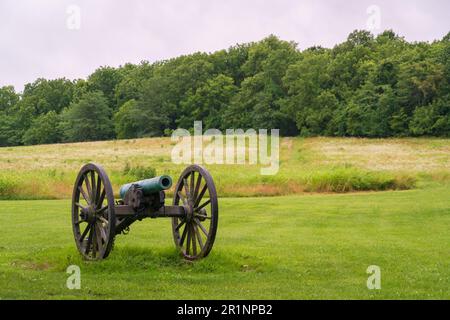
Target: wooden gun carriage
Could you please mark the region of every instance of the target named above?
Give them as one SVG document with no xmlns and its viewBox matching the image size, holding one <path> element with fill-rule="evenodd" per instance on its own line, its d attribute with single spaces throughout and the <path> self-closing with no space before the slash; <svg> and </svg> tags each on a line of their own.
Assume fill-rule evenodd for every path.
<svg viewBox="0 0 450 320">
<path fill-rule="evenodd" d="M 120 200 L 115 200 L 110 180 L 102 167 L 92 162 L 82 167 L 75 181 L 72 199 L 72 222 L 74 237 L 78 250 L 85 259 L 92 260 L 98 260 L 106 258 L 112 249 L 114 241 L 116 235 L 128 231 L 130 225 L 139 220 L 146 218 L 156 218 L 167 217 L 172 219 L 172 231 L 175 244 L 185 259 L 194 260 L 207 256 L 212 248 L 216 234 L 218 222 L 218 203 L 216 189 L 210 173 L 204 168 L 198 165 L 191 165 L 183 171 L 174 189 L 172 205 L 165 205 L 165 190 L 170 189 L 172 185 L 172 178 L 166 175 L 130 183 L 122 186 L 120 190 Z"/>
</svg>

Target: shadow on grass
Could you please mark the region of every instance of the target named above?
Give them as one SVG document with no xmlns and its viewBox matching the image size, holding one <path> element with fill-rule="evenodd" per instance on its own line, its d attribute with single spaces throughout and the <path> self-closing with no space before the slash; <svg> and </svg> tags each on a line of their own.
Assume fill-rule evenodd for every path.
<svg viewBox="0 0 450 320">
<path fill-rule="evenodd" d="M 236 252 L 229 251 L 223 252 L 216 250 L 211 252 L 208 257 L 193 262 L 185 260 L 175 248 L 153 248 L 129 246 L 120 246 L 113 249 L 108 258 L 100 261 L 84 261 L 74 247 L 52 248 L 44 249 L 27 256 L 20 257 L 11 263 L 14 266 L 29 270 L 44 271 L 65 272 L 69 265 L 79 265 L 83 272 L 102 273 L 125 273 L 158 272 L 160 271 L 172 273 L 182 272 L 199 273 L 260 272 L 269 268 L 263 260 Z"/>
</svg>

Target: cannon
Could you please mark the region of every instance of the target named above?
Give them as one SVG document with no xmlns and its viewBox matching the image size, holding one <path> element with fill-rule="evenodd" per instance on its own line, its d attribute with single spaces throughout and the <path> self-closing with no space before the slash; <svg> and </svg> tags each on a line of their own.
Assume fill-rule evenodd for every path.
<svg viewBox="0 0 450 320">
<path fill-rule="evenodd" d="M 209 172 L 201 166 L 195 165 L 188 166 L 181 174 L 174 188 L 172 205 L 165 205 L 165 191 L 172 187 L 172 178 L 166 175 L 129 183 L 122 186 L 119 192 L 120 199 L 115 199 L 111 183 L 104 169 L 99 164 L 89 163 L 82 167 L 75 181 L 72 198 L 72 222 L 73 232 L 77 248 L 84 259 L 91 260 L 99 260 L 107 258 L 112 249 L 116 235 L 128 233 L 130 225 L 145 218 L 171 218 L 173 238 L 177 248 L 186 260 L 196 260 L 207 256 L 211 250 L 215 240 L 218 223 L 218 203 L 216 189 L 212 178 Z"/>
</svg>

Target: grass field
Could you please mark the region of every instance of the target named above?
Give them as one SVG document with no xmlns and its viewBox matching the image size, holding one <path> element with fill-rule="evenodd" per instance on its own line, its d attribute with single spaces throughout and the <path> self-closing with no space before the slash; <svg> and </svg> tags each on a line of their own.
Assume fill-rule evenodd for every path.
<svg viewBox="0 0 450 320">
<path fill-rule="evenodd" d="M 80 259 L 72 238 L 69 210 L 70 203 L 66 200 L 2 201 L 0 209 L 0 299 L 30 298 L 37 299 L 79 298 L 84 299 L 136 298 L 141 299 L 227 299 L 312 299 L 316 298 L 349 299 L 450 298 L 450 215 L 449 186 L 419 190 L 337 195 L 314 195 L 256 198 L 221 198 L 220 226 L 216 244 L 209 257 L 199 262 L 189 263 L 182 260 L 174 249 L 169 220 L 147 220 L 133 225 L 129 235 L 116 237 L 116 245 L 109 258 L 100 262 L 85 262 Z M 73 263 L 81 267 L 81 290 L 67 290 L 65 269 Z M 378 265 L 381 269 L 381 290 L 368 290 L 366 269 L 370 265 Z"/>
<path fill-rule="evenodd" d="M 450 299 L 450 139 L 396 139 L 284 138 L 281 143 L 281 168 L 277 176 L 260 176 L 258 166 L 208 166 L 218 187 L 220 198 L 220 218 L 217 238 L 212 253 L 206 259 L 193 263 L 185 262 L 175 250 L 171 233 L 170 221 L 166 219 L 148 220 L 134 224 L 129 235 L 119 236 L 109 258 L 100 262 L 85 262 L 79 257 L 72 235 L 69 200 L 75 175 L 84 163 L 94 161 L 103 165 L 111 177 L 116 191 L 119 185 L 133 178 L 131 174 L 123 174 L 127 167 L 155 168 L 158 174 L 169 173 L 176 179 L 185 165 L 173 165 L 170 160 L 171 141 L 165 138 L 24 147 L 0 148 L 0 199 L 0 235 L 0 299 L 218 299 L 222 298 L 237 299 Z M 81 267 L 81 290 L 69 290 L 66 286 L 66 268 L 73 263 Z M 369 265 L 378 265 L 381 269 L 381 290 L 369 290 L 366 285 Z"/>
<path fill-rule="evenodd" d="M 280 170 L 276 176 L 262 176 L 260 173 L 261 165 L 209 165 L 208 168 L 213 175 L 221 196 L 270 196 L 296 194 L 307 192 L 341 192 L 395 189 L 400 190 L 413 188 L 424 183 L 450 181 L 450 139 L 376 139 L 336 138 L 282 138 L 280 145 Z M 70 198 L 75 177 L 82 165 L 91 161 L 102 164 L 110 176 L 116 191 L 120 185 L 138 178 L 124 173 L 124 169 L 131 167 L 155 168 L 158 174 L 170 174 L 176 180 L 186 165 L 173 165 L 170 155 L 174 144 L 169 138 L 143 139 L 18 147 L 0 148 L 0 199 L 61 199 Z"/>
</svg>

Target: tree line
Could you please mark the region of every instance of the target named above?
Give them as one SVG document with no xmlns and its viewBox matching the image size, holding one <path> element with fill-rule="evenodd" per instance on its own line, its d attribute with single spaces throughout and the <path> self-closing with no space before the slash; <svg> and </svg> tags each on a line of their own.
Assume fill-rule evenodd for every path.
<svg viewBox="0 0 450 320">
<path fill-rule="evenodd" d="M 209 53 L 196 53 L 154 63 L 126 64 L 117 68 L 105 66 L 99 68 L 86 79 L 69 80 L 64 78 L 52 80 L 40 79 L 25 85 L 23 92 L 17 93 L 11 85 L 0 88 L 0 146 L 146 137 L 169 135 L 176 128 L 192 128 L 195 120 L 203 120 L 203 129 L 214 128 L 224 130 L 228 128 L 279 128 L 282 135 L 383 137 L 400 136 L 450 136 L 450 32 L 440 40 L 432 42 L 409 42 L 389 29 L 376 36 L 365 30 L 356 30 L 349 35 L 346 41 L 331 48 L 315 47 L 299 50 L 296 43 L 284 41 L 272 35 L 258 42 L 237 45 L 225 50 Z"/>
</svg>

